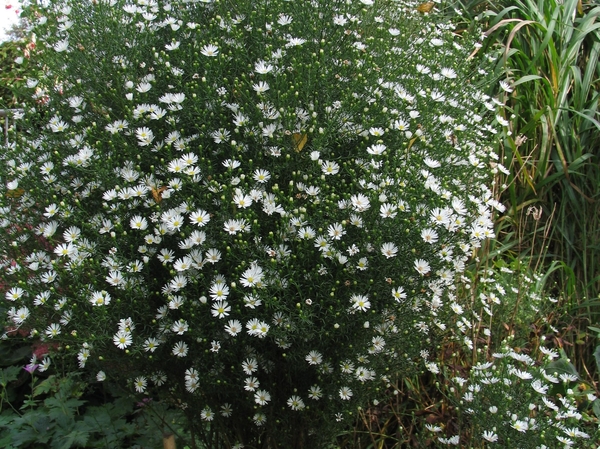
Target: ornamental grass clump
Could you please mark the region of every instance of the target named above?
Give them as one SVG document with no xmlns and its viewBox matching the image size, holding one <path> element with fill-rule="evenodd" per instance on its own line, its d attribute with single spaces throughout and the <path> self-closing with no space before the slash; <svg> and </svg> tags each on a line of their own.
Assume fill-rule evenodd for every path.
<svg viewBox="0 0 600 449">
<path fill-rule="evenodd" d="M 381 396 L 396 377 L 440 368 L 434 357 L 437 342 L 467 306 L 456 292 L 473 251 L 492 235 L 492 209 L 500 208 L 489 187 L 495 160 L 490 144 L 496 132 L 499 103 L 477 89 L 486 72 L 470 58 L 483 36 L 476 31 L 459 30 L 419 12 L 412 1 L 173 1 L 169 3 L 112 0 L 87 3 L 64 0 L 30 6 L 27 12 L 35 21 L 39 56 L 45 65 L 44 75 L 27 83 L 36 105 L 20 116 L 13 144 L 2 156 L 2 281 L 11 339 L 18 328 L 51 349 L 41 362 L 46 370 L 59 358 L 102 380 L 119 382 L 141 395 L 168 398 L 187 413 L 193 436 L 212 439 L 212 447 L 323 447 L 352 422 L 355 409 Z"/>
</svg>

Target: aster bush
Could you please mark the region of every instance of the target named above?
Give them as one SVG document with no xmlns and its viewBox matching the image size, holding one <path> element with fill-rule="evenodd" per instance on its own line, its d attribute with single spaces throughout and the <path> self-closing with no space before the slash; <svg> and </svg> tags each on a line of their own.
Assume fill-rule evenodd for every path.
<svg viewBox="0 0 600 449">
<path fill-rule="evenodd" d="M 490 143 L 504 122 L 496 113 L 501 104 L 478 90 L 487 73 L 471 57 L 484 35 L 433 20 L 411 1 L 174 1 L 170 2 L 105 0 L 86 3 L 64 0 L 29 5 L 27 12 L 34 20 L 44 75 L 27 81 L 35 105 L 18 116 L 20 131 L 1 157 L 2 280 L 9 328 L 5 338 L 14 338 L 17 329 L 49 346 L 39 368 L 74 367 L 97 377 L 123 383 L 136 393 L 169 399 L 187 414 L 193 437 L 212 447 L 323 447 L 349 424 L 357 408 L 380 396 L 396 377 L 441 369 L 433 356 L 437 343 L 469 306 L 458 294 L 471 254 L 493 235 L 493 208 L 501 209 L 490 187 L 493 170 L 499 169 Z"/>
</svg>

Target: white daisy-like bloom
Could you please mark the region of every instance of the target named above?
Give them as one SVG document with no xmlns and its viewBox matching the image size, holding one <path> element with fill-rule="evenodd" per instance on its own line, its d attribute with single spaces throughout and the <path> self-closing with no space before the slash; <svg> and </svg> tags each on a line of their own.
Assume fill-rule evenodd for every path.
<svg viewBox="0 0 600 449">
<path fill-rule="evenodd" d="M 256 426 L 262 426 L 266 423 L 267 419 L 266 415 L 263 413 L 257 413 L 253 416 L 253 420 Z"/>
<path fill-rule="evenodd" d="M 250 375 L 258 370 L 258 363 L 257 359 L 253 358 L 249 358 L 243 361 L 242 364 L 242 368 L 245 374 Z"/>
<path fill-rule="evenodd" d="M 299 396 L 295 395 L 293 395 L 287 400 L 287 404 L 292 410 L 297 411 L 301 410 L 305 408 L 305 405 L 303 401 Z"/>
<path fill-rule="evenodd" d="M 132 333 L 124 330 L 121 330 L 114 335 L 113 339 L 113 343 L 120 349 L 125 349 L 133 343 L 132 338 Z"/>
<path fill-rule="evenodd" d="M 203 421 L 208 421 L 206 422 L 213 421 L 215 415 L 209 407 L 207 405 L 201 412 L 200 417 Z"/>
<path fill-rule="evenodd" d="M 93 292 L 91 297 L 90 299 L 90 303 L 94 306 L 106 306 L 110 304 L 111 300 L 111 295 L 107 292 L 103 290 L 101 291 L 97 291 Z"/>
<path fill-rule="evenodd" d="M 529 425 L 527 421 L 525 420 L 515 420 L 510 426 L 519 432 L 524 433 L 529 429 Z"/>
<path fill-rule="evenodd" d="M 215 57 L 219 54 L 219 50 L 218 47 L 212 44 L 208 44 L 203 47 L 200 51 L 201 54 L 205 56 L 211 57 Z"/>
<path fill-rule="evenodd" d="M 150 338 L 146 339 L 143 346 L 145 352 L 155 352 L 160 343 L 156 338 Z"/>
<path fill-rule="evenodd" d="M 342 15 L 335 15 L 333 19 L 334 24 L 340 26 L 345 26 L 348 21 L 348 19 Z"/>
<path fill-rule="evenodd" d="M 141 127 L 137 129 L 136 128 L 135 134 L 139 141 L 138 144 L 141 146 L 147 146 L 151 144 L 154 139 L 154 135 L 152 131 L 147 127 Z"/>
<path fill-rule="evenodd" d="M 432 229 L 428 228 L 421 230 L 421 236 L 422 240 L 426 243 L 432 244 L 437 242 L 438 240 L 438 235 L 436 231 Z"/>
<path fill-rule="evenodd" d="M 406 299 L 407 295 L 405 292 L 403 287 L 397 287 L 392 290 L 392 295 L 397 302 L 400 302 Z"/>
<path fill-rule="evenodd" d="M 292 47 L 299 46 L 303 45 L 306 41 L 306 39 L 300 38 L 289 37 L 288 40 L 288 41 L 285 46 L 288 48 Z"/>
<path fill-rule="evenodd" d="M 211 314 L 215 317 L 220 319 L 224 318 L 228 316 L 230 311 L 231 311 L 231 306 L 226 302 L 228 301 L 217 301 L 212 305 L 211 310 Z"/>
<path fill-rule="evenodd" d="M 293 19 L 291 16 L 284 14 L 280 14 L 278 17 L 277 23 L 282 26 L 285 26 L 290 24 L 291 22 L 292 24 Z"/>
<path fill-rule="evenodd" d="M 216 263 L 221 260 L 222 255 L 220 251 L 214 248 L 209 248 L 206 253 L 205 258 L 209 263 Z"/>
<path fill-rule="evenodd" d="M 186 357 L 188 353 L 189 349 L 187 344 L 182 341 L 178 341 L 174 346 L 172 350 L 172 354 L 178 357 Z"/>
<path fill-rule="evenodd" d="M 549 386 L 545 384 L 543 384 L 538 378 L 531 383 L 532 388 L 537 392 L 544 395 L 546 394 L 549 388 Z"/>
<path fill-rule="evenodd" d="M 255 63 L 254 71 L 259 74 L 265 74 L 270 73 L 273 69 L 273 65 L 269 64 L 262 60 L 259 61 Z"/>
<path fill-rule="evenodd" d="M 249 320 L 246 324 L 247 333 L 252 336 L 260 338 L 264 338 L 269 331 L 270 327 L 267 323 L 254 318 L 254 319 Z"/>
<path fill-rule="evenodd" d="M 69 48 L 69 43 L 68 39 L 63 39 L 65 40 L 58 41 L 53 47 L 56 52 L 63 52 L 68 50 Z"/>
<path fill-rule="evenodd" d="M 171 51 L 178 49 L 180 45 L 180 43 L 179 41 L 175 41 L 168 44 L 166 44 L 165 47 L 166 50 Z"/>
<path fill-rule="evenodd" d="M 174 322 L 171 328 L 172 331 L 178 335 L 182 335 L 189 330 L 189 326 L 188 324 L 185 320 L 181 319 L 179 320 Z"/>
<path fill-rule="evenodd" d="M 516 369 L 510 369 L 509 372 L 517 377 L 524 380 L 528 380 L 533 378 L 532 374 L 526 371 L 524 371 Z"/>
<path fill-rule="evenodd" d="M 457 303 L 456 302 L 452 302 L 450 307 L 456 314 L 461 315 L 463 314 L 463 307 Z"/>
<path fill-rule="evenodd" d="M 263 81 L 259 81 L 258 83 L 253 84 L 253 88 L 259 95 L 269 90 L 270 88 L 269 84 Z"/>
<path fill-rule="evenodd" d="M 21 298 L 25 293 L 25 292 L 22 288 L 18 287 L 14 287 L 10 289 L 10 290 L 6 292 L 5 296 L 7 300 L 11 301 L 15 301 Z"/>
<path fill-rule="evenodd" d="M 230 335 L 233 337 L 237 336 L 242 330 L 242 324 L 237 320 L 230 320 L 225 327 L 225 331 Z"/>
<path fill-rule="evenodd" d="M 271 177 L 270 173 L 266 170 L 262 169 L 256 169 L 254 173 L 253 178 L 255 181 L 261 184 L 268 182 Z"/>
<path fill-rule="evenodd" d="M 15 314 L 11 317 L 13 322 L 18 325 L 21 325 L 30 316 L 30 312 L 28 308 L 27 307 L 23 307 L 17 310 L 16 310 Z"/>
<path fill-rule="evenodd" d="M 547 356 L 550 360 L 554 360 L 554 359 L 559 357 L 559 356 L 558 352 L 554 349 L 550 349 L 543 347 L 545 346 L 540 346 L 540 351 Z"/>
<path fill-rule="evenodd" d="M 334 240 L 340 240 L 346 233 L 347 232 L 343 229 L 343 225 L 340 223 L 334 223 L 328 227 L 328 235 Z"/>
<path fill-rule="evenodd" d="M 352 196 L 351 195 L 350 202 L 351 200 L 352 207 L 355 211 L 359 212 L 363 212 L 369 209 L 370 207 L 370 200 L 365 195 L 361 194 L 357 194 Z"/>
<path fill-rule="evenodd" d="M 353 394 L 352 390 L 348 387 L 341 387 L 339 391 L 339 395 L 342 400 L 350 400 L 353 395 Z"/>
<path fill-rule="evenodd" d="M 310 365 L 318 365 L 322 363 L 322 354 L 315 350 L 313 350 L 309 352 L 305 359 L 309 364 Z"/>
<path fill-rule="evenodd" d="M 371 307 L 371 304 L 367 296 L 363 295 L 357 295 L 355 294 L 351 296 L 350 300 L 352 304 L 353 309 L 365 312 Z"/>
<path fill-rule="evenodd" d="M 388 259 L 396 256 L 398 252 L 398 247 L 394 244 L 391 242 L 385 242 L 381 247 L 381 253 Z"/>
<path fill-rule="evenodd" d="M 450 68 L 442 68 L 441 72 L 440 72 L 443 77 L 450 79 L 455 79 L 457 76 L 456 72 L 454 69 Z"/>
<path fill-rule="evenodd" d="M 322 172 L 326 175 L 333 175 L 339 173 L 340 168 L 338 164 L 336 162 L 330 161 L 322 161 L 321 166 Z"/>
<path fill-rule="evenodd" d="M 311 240 L 315 238 L 316 234 L 314 229 L 309 226 L 305 226 L 307 227 L 301 227 L 297 232 L 298 238 L 307 240 Z"/>
<path fill-rule="evenodd" d="M 385 130 L 383 128 L 379 127 L 373 127 L 369 129 L 369 134 L 373 135 L 371 136 L 379 137 L 383 136 L 385 134 Z"/>
<path fill-rule="evenodd" d="M 140 393 L 144 393 L 146 389 L 147 385 L 147 381 L 145 377 L 143 376 L 139 376 L 134 380 L 134 384 L 136 392 Z"/>
<path fill-rule="evenodd" d="M 367 148 L 367 153 L 373 155 L 380 155 L 384 153 L 386 149 L 386 146 L 382 144 L 375 144 L 368 147 Z"/>
<path fill-rule="evenodd" d="M 423 276 L 429 273 L 431 270 L 430 266 L 428 262 L 422 259 L 416 259 L 414 263 L 415 269 Z"/>
<path fill-rule="evenodd" d="M 505 80 L 501 80 L 500 79 L 499 84 L 502 90 L 508 93 L 509 93 L 513 92 L 513 88 L 511 87 L 509 82 Z"/>
<path fill-rule="evenodd" d="M 192 223 L 200 227 L 206 226 L 210 220 L 210 217 L 209 213 L 204 210 L 200 209 L 200 210 L 195 211 L 190 214 L 189 219 Z"/>
<path fill-rule="evenodd" d="M 215 281 L 211 287 L 209 292 L 211 299 L 216 300 L 223 300 L 227 298 L 230 292 L 230 288 L 223 282 Z"/>
<path fill-rule="evenodd" d="M 265 390 L 259 390 L 254 394 L 254 398 L 255 402 L 259 405 L 266 405 L 271 399 L 271 397 L 269 393 Z"/>
<path fill-rule="evenodd" d="M 135 215 L 137 216 L 132 217 L 130 221 L 130 226 L 132 229 L 143 230 L 147 229 L 148 225 L 148 224 L 147 220 L 143 217 L 139 215 Z"/>
<path fill-rule="evenodd" d="M 426 165 L 431 168 L 437 168 L 441 166 L 441 163 L 429 157 L 425 157 L 423 161 L 425 164 Z"/>
<path fill-rule="evenodd" d="M 245 287 L 251 288 L 261 284 L 263 277 L 263 271 L 261 267 L 255 264 L 254 263 L 251 267 L 245 270 L 240 279 L 240 283 Z"/>
<path fill-rule="evenodd" d="M 251 196 L 244 193 L 244 192 L 237 190 L 233 197 L 233 203 L 237 206 L 241 208 L 247 208 L 252 205 L 253 201 Z"/>
<path fill-rule="evenodd" d="M 69 256 L 67 257 L 76 256 L 78 252 L 78 251 L 76 247 L 71 243 L 70 242 L 68 243 L 64 243 L 60 244 L 55 248 L 54 252 L 60 257 Z"/>
</svg>

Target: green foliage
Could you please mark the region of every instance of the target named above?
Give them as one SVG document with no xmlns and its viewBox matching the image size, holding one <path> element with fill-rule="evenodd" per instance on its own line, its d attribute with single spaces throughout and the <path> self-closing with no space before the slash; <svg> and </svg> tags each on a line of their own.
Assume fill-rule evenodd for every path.
<svg viewBox="0 0 600 449">
<path fill-rule="evenodd" d="M 551 260 L 561 260 L 572 270 L 580 301 L 597 297 L 600 285 L 597 275 L 600 246 L 598 203 L 600 196 L 600 178 L 598 146 L 600 142 L 600 124 L 598 120 L 600 31 L 600 6 L 571 0 L 563 1 L 515 1 L 492 17 L 490 33 L 491 41 L 504 44 L 505 55 L 499 63 L 497 73 L 513 82 L 514 92 L 508 94 L 510 133 L 505 136 L 504 153 L 506 164 L 511 169 L 503 184 L 503 194 L 512 207 L 503 225 L 503 241 L 511 243 L 514 254 L 528 254 Z M 586 307 L 584 319 L 589 321 L 598 308 Z M 562 277 L 561 285 L 567 287 L 570 278 Z"/>
<path fill-rule="evenodd" d="M 23 91 L 25 87 L 28 77 L 37 77 L 40 69 L 36 64 L 35 60 L 36 50 L 36 43 L 25 40 L 11 41 L 0 42 L 0 109 L 4 109 L 21 107 L 23 101 L 29 101 L 29 96 L 23 95 Z"/>
<path fill-rule="evenodd" d="M 165 404 L 154 404 L 152 400 L 147 399 L 136 404 L 136 399 L 113 388 L 104 391 L 104 399 L 98 405 L 98 392 L 76 375 L 61 377 L 53 375 L 39 381 L 32 377 L 32 392 L 18 409 L 12 408 L 12 404 L 4 402 L 0 416 L 0 446 L 7 449 L 20 448 L 42 449 L 97 448 L 113 449 L 118 448 L 132 448 L 139 449 L 156 447 L 162 439 L 163 433 L 170 432 L 181 433 L 180 423 L 184 420 L 180 411 Z M 0 370 L 0 381 L 3 399 L 10 383 L 16 381 L 22 368 L 14 366 Z"/>
</svg>

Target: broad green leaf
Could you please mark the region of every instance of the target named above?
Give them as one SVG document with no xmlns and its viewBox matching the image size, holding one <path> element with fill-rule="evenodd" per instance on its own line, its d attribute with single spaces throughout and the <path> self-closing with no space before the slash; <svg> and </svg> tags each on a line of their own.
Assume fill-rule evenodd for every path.
<svg viewBox="0 0 600 449">
<path fill-rule="evenodd" d="M 2 412 L 2 414 L 0 414 L 0 428 L 6 427 L 14 421 L 18 416 L 10 409 L 5 410 L 7 411 Z"/>
<path fill-rule="evenodd" d="M 595 357 L 598 369 L 600 372 L 600 345 L 598 345 L 594 353 L 594 357 Z"/>
<path fill-rule="evenodd" d="M 71 398 L 64 401 L 58 398 L 54 397 L 48 397 L 43 403 L 50 409 L 51 409 L 50 413 L 52 413 L 52 409 L 56 409 L 60 410 L 62 414 L 73 415 L 77 409 L 79 407 L 85 403 L 85 401 Z"/>
<path fill-rule="evenodd" d="M 0 373 L 0 385 L 5 388 L 8 384 L 8 383 L 13 381 L 17 379 L 20 372 L 21 368 L 17 366 L 11 366 L 1 370 Z"/>
<path fill-rule="evenodd" d="M 73 447 L 85 447 L 89 438 L 89 433 L 85 431 L 79 430 L 73 430 L 67 434 L 58 436 L 53 441 L 51 447 L 54 449 L 70 449 Z"/>
<path fill-rule="evenodd" d="M 23 346 L 15 349 L 14 347 L 10 346 L 3 350 L 2 358 L 0 356 L 0 366 L 6 366 L 13 365 L 17 364 L 24 359 L 31 356 L 32 351 L 30 346 Z"/>
<path fill-rule="evenodd" d="M 55 377 L 56 376 L 52 375 L 35 386 L 33 394 L 34 397 L 52 391 L 56 391 L 57 382 Z"/>
<path fill-rule="evenodd" d="M 0 433 L 0 447 L 4 448 L 5 449 L 12 449 L 15 447 L 11 444 L 12 440 L 12 437 L 10 433 L 6 432 L 7 433 Z"/>
<path fill-rule="evenodd" d="M 596 399 L 594 402 L 593 406 L 593 410 L 596 416 L 596 417 L 600 419 L 600 399 Z"/>
<path fill-rule="evenodd" d="M 569 374 L 579 377 L 579 375 L 574 365 L 565 358 L 561 358 L 557 360 L 550 363 L 546 366 L 546 370 L 551 373 L 564 374 Z"/>
</svg>

